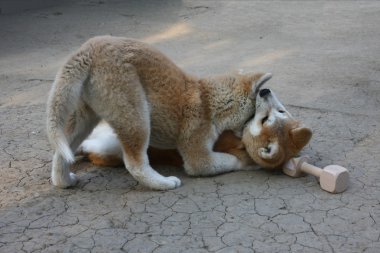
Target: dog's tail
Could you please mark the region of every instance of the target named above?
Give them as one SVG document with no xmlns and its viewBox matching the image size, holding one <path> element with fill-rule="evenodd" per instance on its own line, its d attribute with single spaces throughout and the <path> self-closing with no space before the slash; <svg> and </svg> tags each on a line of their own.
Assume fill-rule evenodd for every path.
<svg viewBox="0 0 380 253">
<path fill-rule="evenodd" d="M 73 152 L 70 147 L 69 143 L 65 134 L 65 128 L 69 117 L 74 112 L 78 105 L 82 90 L 83 83 L 85 82 L 88 77 L 91 64 L 91 46 L 85 44 L 81 49 L 69 58 L 62 68 L 58 72 L 50 92 L 47 104 L 47 133 L 50 142 L 53 146 L 63 157 L 68 163 L 73 163 L 75 159 Z"/>
</svg>

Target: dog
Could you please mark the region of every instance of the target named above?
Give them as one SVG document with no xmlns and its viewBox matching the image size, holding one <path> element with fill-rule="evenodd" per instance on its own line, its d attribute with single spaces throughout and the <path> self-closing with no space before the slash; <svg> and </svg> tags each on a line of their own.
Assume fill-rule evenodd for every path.
<svg viewBox="0 0 380 253">
<path fill-rule="evenodd" d="M 242 138 L 240 138 L 231 131 L 225 131 L 219 137 L 213 148 L 214 152 L 222 152 L 231 154 L 239 158 L 244 164 L 246 168 L 259 167 L 266 169 L 272 169 L 279 168 L 292 157 L 296 156 L 309 141 L 312 136 L 312 131 L 299 121 L 295 119 L 277 98 L 274 92 L 269 89 L 264 89 L 260 91 L 256 101 L 256 111 L 254 117 L 250 120 L 246 124 Z M 81 145 L 78 150 L 78 154 L 85 156 L 95 165 L 100 166 L 115 167 L 122 166 L 122 150 L 121 145 L 116 134 L 110 126 L 105 122 L 101 122 Z M 175 150 L 160 150 L 149 146 L 148 152 L 149 160 L 153 166 L 166 165 L 179 167 L 184 165 L 179 153 Z"/>
<path fill-rule="evenodd" d="M 192 176 L 212 175 L 242 169 L 245 164 L 236 157 L 228 153 L 214 152 L 213 147 L 219 135 L 229 129 L 239 136 L 243 132 L 244 123 L 254 115 L 256 98 L 262 85 L 270 79 L 272 75 L 268 73 L 231 74 L 202 78 L 197 78 L 187 74 L 178 67 L 166 56 L 151 46 L 137 40 L 108 36 L 101 36 L 90 39 L 79 48 L 58 71 L 49 95 L 47 106 L 47 136 L 55 151 L 53 158 L 51 178 L 53 185 L 64 188 L 77 184 L 77 176 L 69 171 L 69 165 L 75 161 L 73 153 L 99 122 L 102 118 L 111 126 L 121 144 L 123 161 L 130 174 L 140 183 L 150 188 L 160 190 L 172 189 L 180 186 L 181 182 L 176 176 L 163 177 L 150 166 L 147 152 L 148 146 L 164 149 L 177 149 L 183 159 L 185 171 Z"/>
</svg>

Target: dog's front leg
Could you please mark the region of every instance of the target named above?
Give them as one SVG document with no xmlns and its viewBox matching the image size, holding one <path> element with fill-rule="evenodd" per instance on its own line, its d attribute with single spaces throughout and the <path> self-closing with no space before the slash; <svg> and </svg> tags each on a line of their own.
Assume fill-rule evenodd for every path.
<svg viewBox="0 0 380 253">
<path fill-rule="evenodd" d="M 212 149 L 216 139 L 218 136 L 213 132 L 207 134 L 203 131 L 198 130 L 182 139 L 178 146 L 179 151 L 184 161 L 184 167 L 187 174 L 195 176 L 209 176 L 243 169 L 244 165 L 236 156 L 226 153 L 213 151 Z"/>
<path fill-rule="evenodd" d="M 225 153 L 211 151 L 203 148 L 196 150 L 195 149 L 189 150 L 181 150 L 181 154 L 183 158 L 184 162 L 184 167 L 187 174 L 194 176 L 210 176 L 233 171 L 238 170 L 242 170 L 244 167 L 243 163 L 236 157 L 233 155 Z"/>
</svg>

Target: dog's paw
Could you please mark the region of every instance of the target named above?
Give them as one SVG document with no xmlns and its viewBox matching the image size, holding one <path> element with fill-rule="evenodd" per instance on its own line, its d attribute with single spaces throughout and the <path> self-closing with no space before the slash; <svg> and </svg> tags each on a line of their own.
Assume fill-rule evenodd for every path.
<svg viewBox="0 0 380 253">
<path fill-rule="evenodd" d="M 75 173 L 70 172 L 70 186 L 75 186 L 78 182 L 78 178 Z"/>
<path fill-rule="evenodd" d="M 52 184 L 57 187 L 62 188 L 68 188 L 74 186 L 78 183 L 78 179 L 76 175 L 75 174 L 70 172 L 69 176 L 68 177 L 62 178 L 52 177 Z"/>
<path fill-rule="evenodd" d="M 176 188 L 180 186 L 181 182 L 179 178 L 172 176 L 166 177 L 160 174 L 156 171 L 149 165 L 147 166 L 140 167 L 134 168 L 129 168 L 127 167 L 128 170 L 135 179 L 141 184 L 151 189 L 156 190 L 168 190 Z"/>
<path fill-rule="evenodd" d="M 177 188 L 177 187 L 181 186 L 181 180 L 178 178 L 174 176 L 170 176 L 166 178 L 171 181 L 171 184 L 174 184 L 173 188 Z"/>
<path fill-rule="evenodd" d="M 180 186 L 181 184 L 181 182 L 179 178 L 173 176 L 165 177 L 161 176 L 160 179 L 157 180 L 157 178 L 154 182 L 150 182 L 147 186 L 152 189 L 157 190 L 167 190 L 174 189 Z"/>
<path fill-rule="evenodd" d="M 172 176 L 168 176 L 170 177 L 163 177 L 163 180 L 159 183 L 158 187 L 155 187 L 155 189 L 160 190 L 167 190 L 174 189 L 180 186 L 181 184 L 181 182 L 179 178 Z"/>
</svg>

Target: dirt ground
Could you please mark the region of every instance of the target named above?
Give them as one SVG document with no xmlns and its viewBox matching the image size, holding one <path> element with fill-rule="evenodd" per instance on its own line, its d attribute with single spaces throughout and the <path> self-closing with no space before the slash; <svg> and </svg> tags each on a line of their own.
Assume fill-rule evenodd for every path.
<svg viewBox="0 0 380 253">
<path fill-rule="evenodd" d="M 18 10 L 7 14 L 4 2 L 0 4 L 3 11 L 0 18 L 0 252 L 265 252 L 380 252 L 380 129 L 380 1 L 133 1 L 81 0 L 77 1 L 50 1 L 50 7 Z M 281 174 L 259 170 L 231 173 L 215 177 L 197 178 L 187 176 L 181 169 L 161 168 L 162 174 L 179 176 L 184 185 L 172 191 L 151 191 L 139 186 L 124 168 L 98 168 L 84 162 L 76 164 L 73 169 L 80 177 L 80 184 L 75 188 L 63 190 L 52 187 L 49 181 L 52 153 L 45 134 L 45 103 L 50 86 L 57 70 L 71 51 L 77 48 L 90 37 L 104 34 L 138 38 L 152 44 L 163 51 L 188 72 L 202 76 L 240 69 L 272 72 L 275 76 L 268 84 L 292 113 L 313 129 L 314 137 L 303 153 L 311 156 L 311 163 L 321 166 L 336 163 L 348 168 L 350 175 L 350 186 L 345 193 L 333 195 L 321 190 L 316 179 L 311 176 L 293 179 Z"/>
</svg>

